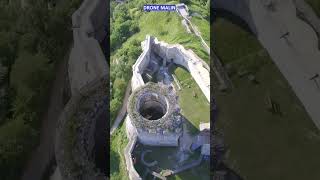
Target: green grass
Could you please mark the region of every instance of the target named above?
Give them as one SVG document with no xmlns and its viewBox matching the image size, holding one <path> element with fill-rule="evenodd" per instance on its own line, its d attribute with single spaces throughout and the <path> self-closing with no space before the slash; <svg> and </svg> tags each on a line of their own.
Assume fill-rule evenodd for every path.
<svg viewBox="0 0 320 180">
<path fill-rule="evenodd" d="M 111 137 L 110 162 L 110 179 L 115 180 L 127 180 L 129 179 L 127 173 L 125 162 L 124 154 L 124 150 L 127 144 L 128 144 L 128 140 L 125 131 L 125 126 L 123 123 L 122 125 L 118 127 L 118 128 Z"/>
<path fill-rule="evenodd" d="M 210 106 L 207 100 L 203 94 L 201 90 L 189 72 L 183 68 L 179 67 L 177 67 L 174 71 L 174 73 L 179 81 L 182 89 L 178 91 L 179 99 L 179 104 L 181 108 L 182 112 L 181 110 L 182 115 L 186 117 L 189 121 L 196 129 L 192 128 L 190 132 L 194 132 L 197 128 L 198 130 L 200 122 L 209 122 L 210 118 Z M 197 97 L 193 97 L 193 93 L 195 93 Z"/>
<path fill-rule="evenodd" d="M 208 55 L 202 46 L 200 41 L 198 37 L 193 34 L 189 34 L 184 28 L 181 22 L 182 18 L 175 12 L 143 12 L 139 20 L 139 24 L 140 32 L 132 36 L 131 38 L 135 38 L 142 42 L 145 39 L 146 35 L 151 35 L 157 37 L 159 41 L 164 41 L 171 44 L 179 44 L 183 45 L 187 49 L 191 49 L 200 57 L 207 62 L 209 62 L 209 57 Z M 204 29 L 204 23 L 200 24 L 199 30 Z M 207 29 L 210 27 L 208 23 Z M 208 32 L 204 32 L 205 35 Z"/>
<path fill-rule="evenodd" d="M 164 41 L 170 44 L 179 44 L 183 45 L 186 49 L 190 49 L 194 51 L 197 55 L 205 61 L 209 63 L 209 57 L 208 55 L 202 46 L 199 38 L 192 34 L 188 34 L 181 23 L 182 19 L 176 12 L 144 12 L 137 10 L 135 5 L 134 8 L 130 9 L 129 14 L 133 17 L 134 21 L 138 23 L 140 31 L 129 38 L 122 45 L 119 49 L 112 53 L 112 57 L 117 57 L 118 52 L 125 46 L 129 43 L 135 40 L 140 42 L 144 40 L 147 35 L 151 35 L 157 37 L 159 41 Z M 111 179 L 121 179 L 127 177 L 123 155 L 122 156 L 125 145 L 123 144 L 127 144 L 126 137 L 122 126 L 121 130 L 111 137 L 111 165 Z M 206 117 L 199 116 L 193 115 L 189 112 L 185 115 L 191 118 L 195 118 L 194 124 L 197 128 L 199 127 L 200 117 L 204 119 L 200 121 L 209 121 L 209 104 L 205 108 L 207 113 Z M 186 97 L 193 91 L 187 89 L 181 94 Z M 199 25 L 199 31 L 203 28 L 204 24 L 199 19 L 199 22 L 196 20 Z M 186 112 L 190 111 L 187 106 L 190 102 L 182 101 L 183 105 L 186 106 Z M 172 1 L 168 2 L 162 1 L 166 4 L 177 4 L 179 1 Z M 191 87 L 196 86 L 198 89 L 195 88 L 197 92 L 199 89 L 196 84 L 190 83 Z M 205 110 L 199 108 L 199 112 L 193 114 L 201 113 Z M 129 1 L 128 4 L 132 3 L 136 3 L 140 1 Z M 199 97 L 203 94 L 201 92 L 197 93 Z M 203 34 L 207 34 L 209 32 L 203 32 Z M 111 69 L 112 65 L 113 61 L 111 61 Z M 158 0 L 157 3 L 162 4 L 158 2 Z M 200 102 L 197 104 L 201 104 Z M 209 23 L 208 26 L 209 29 Z"/>
<path fill-rule="evenodd" d="M 207 43 L 208 46 L 210 46 L 210 26 L 209 22 L 204 19 L 197 17 L 193 17 L 192 16 L 191 21 L 198 29 L 201 33 L 201 35 L 206 43 Z"/>
<path fill-rule="evenodd" d="M 141 155 L 143 149 L 147 149 L 153 151 L 151 152 L 146 154 L 145 157 L 146 161 L 150 162 L 155 161 L 159 163 L 155 166 L 158 167 L 162 170 L 173 169 L 177 164 L 175 157 L 176 153 L 180 150 L 178 148 L 172 147 L 159 147 L 147 146 L 139 145 L 137 149 L 136 148 L 137 157 Z M 191 180 L 195 179 L 204 180 L 208 180 L 210 179 L 209 166 L 209 162 L 204 162 L 199 166 L 195 167 L 195 168 L 184 171 L 173 176 L 169 176 L 168 179 L 171 180 Z M 190 162 L 198 159 L 200 154 L 200 152 L 195 152 L 194 154 L 190 154 L 190 158 L 186 161 Z M 140 174 L 144 174 L 145 170 L 144 166 L 138 163 L 135 167 L 136 168 L 138 173 Z M 150 178 L 145 178 L 148 179 Z"/>
<path fill-rule="evenodd" d="M 159 41 L 164 41 L 171 44 L 179 44 L 183 45 L 187 49 L 191 49 L 201 58 L 208 63 L 210 58 L 202 46 L 200 41 L 198 37 L 192 34 L 188 34 L 184 28 L 181 22 L 182 18 L 175 12 L 145 12 L 137 10 L 137 8 L 134 8 L 129 11 L 130 14 L 140 14 L 134 17 L 136 18 L 133 20 L 138 22 L 140 31 L 134 35 L 130 37 L 127 41 L 122 44 L 121 48 L 112 53 L 111 62 L 111 69 L 114 64 L 113 60 L 117 57 L 122 48 L 128 45 L 134 41 L 142 42 L 145 39 L 146 35 L 151 35 L 157 37 Z M 204 20 L 195 20 L 199 25 L 199 30 L 205 29 L 209 29 L 209 23 L 207 28 L 203 27 L 205 26 Z M 174 4 L 179 3 L 176 1 L 172 1 L 170 2 L 166 2 L 166 4 Z M 209 36 L 207 31 L 204 30 L 204 35 Z M 112 118 L 110 124 L 111 126 L 115 118 Z M 126 71 L 127 74 L 131 73 L 130 71 Z M 122 103 L 119 103 L 119 110 Z M 114 113 L 113 117 L 116 117 Z M 128 64 L 130 67 L 132 65 Z M 124 74 L 123 76 L 128 76 Z"/>
<path fill-rule="evenodd" d="M 262 49 L 261 45 L 259 44 L 254 36 L 248 32 L 243 30 L 242 28 L 230 22 L 225 19 L 218 17 L 213 25 L 212 29 L 214 38 L 213 47 L 215 53 L 219 56 L 223 56 L 223 62 L 226 63 L 233 61 L 239 58 L 256 52 Z"/>
<path fill-rule="evenodd" d="M 167 178 L 169 179 L 167 180 L 195 180 L 193 179 L 202 180 L 209 180 L 210 178 L 210 166 L 208 162 L 204 162 L 199 166 L 196 167 L 180 173 L 175 176 Z"/>
<path fill-rule="evenodd" d="M 232 64 L 235 71 L 247 69 L 254 75 L 260 84 L 251 83 L 246 76 L 240 78 L 236 73 L 231 75 L 234 86 L 232 92 L 226 93 L 214 92 L 219 110 L 217 127 L 223 129 L 227 145 L 229 149 L 227 160 L 228 165 L 240 174 L 244 179 L 251 180 L 279 180 L 288 179 L 292 180 L 311 179 L 320 179 L 320 173 L 318 169 L 320 163 L 320 157 L 317 155 L 320 150 L 320 135 L 319 131 L 315 126 L 283 76 L 267 54 L 263 53 L 256 53 L 263 50 L 259 43 L 254 36 L 226 20 L 219 18 L 213 26 L 216 38 L 216 49 L 222 61 Z M 279 104 L 281 109 L 282 115 L 273 114 L 267 110 L 266 99 L 269 96 Z"/>
<path fill-rule="evenodd" d="M 305 0 L 313 9 L 318 16 L 319 18 L 320 16 L 320 0 Z"/>
</svg>

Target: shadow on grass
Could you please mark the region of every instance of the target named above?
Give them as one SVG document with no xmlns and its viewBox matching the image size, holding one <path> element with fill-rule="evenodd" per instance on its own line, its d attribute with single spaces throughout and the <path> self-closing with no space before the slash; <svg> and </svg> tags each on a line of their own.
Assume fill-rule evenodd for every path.
<svg viewBox="0 0 320 180">
<path fill-rule="evenodd" d="M 200 132 L 198 128 L 191 123 L 186 117 L 181 114 L 180 114 L 183 120 L 183 121 L 186 125 L 185 127 L 187 128 L 190 134 L 191 135 L 193 136 L 198 134 Z"/>
<path fill-rule="evenodd" d="M 119 174 L 120 172 L 119 161 L 120 163 L 120 158 L 119 154 L 112 149 L 110 149 L 110 175 L 115 174 Z"/>
<path fill-rule="evenodd" d="M 215 21 L 217 17 L 221 17 L 236 25 L 240 27 L 244 30 L 251 33 L 252 34 L 254 34 L 252 30 L 250 28 L 248 24 L 242 19 L 238 16 L 232 13 L 225 10 L 219 9 L 215 9 L 214 11 L 213 22 Z"/>
</svg>

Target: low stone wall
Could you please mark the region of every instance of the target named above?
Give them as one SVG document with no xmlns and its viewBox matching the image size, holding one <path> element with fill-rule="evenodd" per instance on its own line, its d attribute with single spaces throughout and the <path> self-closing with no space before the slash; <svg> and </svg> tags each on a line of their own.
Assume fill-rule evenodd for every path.
<svg viewBox="0 0 320 180">
<path fill-rule="evenodd" d="M 124 151 L 124 154 L 126 163 L 126 167 L 128 172 L 129 178 L 131 180 L 142 180 L 142 179 L 135 169 L 132 161 L 132 157 L 131 155 L 136 143 L 137 143 L 137 137 L 135 136 L 133 137 L 129 137 L 129 142 Z"/>
</svg>

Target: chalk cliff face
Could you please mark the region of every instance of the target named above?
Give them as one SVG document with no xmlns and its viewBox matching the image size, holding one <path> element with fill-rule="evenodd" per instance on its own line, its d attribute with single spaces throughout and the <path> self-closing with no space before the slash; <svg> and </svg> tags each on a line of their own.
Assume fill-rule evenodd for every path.
<svg viewBox="0 0 320 180">
<path fill-rule="evenodd" d="M 100 44 L 105 38 L 107 34 L 108 10 L 107 5 L 108 1 L 102 0 L 84 0 L 79 9 L 72 15 L 74 45 L 71 51 L 68 66 L 68 78 L 70 85 L 70 98 L 59 118 L 56 136 L 55 150 L 57 165 L 60 171 L 62 179 L 82 179 L 86 180 L 97 179 L 107 179 L 105 174 L 101 173 L 106 169 L 100 169 L 96 166 L 107 162 L 101 162 L 101 160 L 107 161 L 101 154 L 105 152 L 108 148 L 105 139 L 108 135 L 107 128 L 108 118 L 108 92 L 106 89 L 109 83 L 108 76 L 108 65 Z M 98 127 L 105 124 L 105 128 Z"/>
</svg>

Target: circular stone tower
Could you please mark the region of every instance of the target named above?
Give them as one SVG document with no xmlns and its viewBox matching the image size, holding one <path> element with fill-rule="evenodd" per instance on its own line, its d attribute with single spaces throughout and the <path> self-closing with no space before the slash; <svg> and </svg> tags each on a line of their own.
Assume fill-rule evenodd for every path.
<svg viewBox="0 0 320 180">
<path fill-rule="evenodd" d="M 180 112 L 180 109 L 177 102 L 178 98 L 173 87 L 161 84 L 149 83 L 136 89 L 131 95 L 129 99 L 128 106 L 128 116 L 127 120 L 126 125 L 128 136 L 137 136 L 139 141 L 143 144 L 147 145 L 160 146 L 178 146 L 178 141 L 180 136 L 182 132 L 182 124 Z"/>
</svg>

